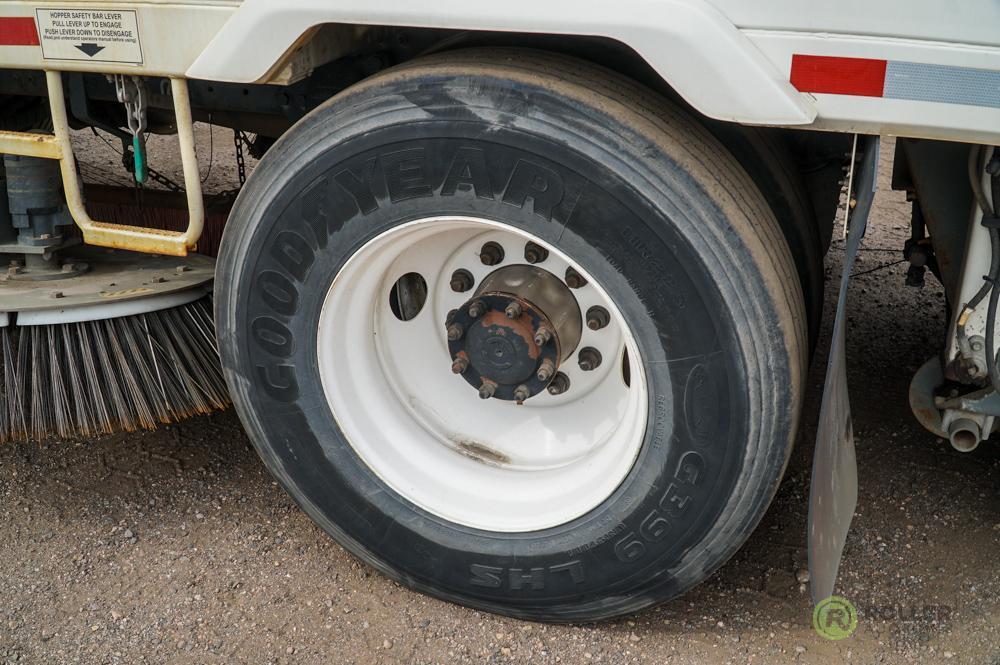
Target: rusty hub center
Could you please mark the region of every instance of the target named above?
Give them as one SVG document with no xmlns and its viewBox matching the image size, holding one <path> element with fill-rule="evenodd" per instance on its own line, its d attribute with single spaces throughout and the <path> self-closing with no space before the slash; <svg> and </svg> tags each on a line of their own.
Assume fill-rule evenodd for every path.
<svg viewBox="0 0 1000 665">
<path fill-rule="evenodd" d="M 578 305 L 566 285 L 550 273 L 534 266 L 516 265 L 500 269 L 485 278 L 476 293 L 458 309 L 450 313 L 446 326 L 453 371 L 478 390 L 483 399 L 494 397 L 520 403 L 546 389 L 556 376 L 560 362 L 571 354 L 579 342 L 582 326 Z"/>
</svg>

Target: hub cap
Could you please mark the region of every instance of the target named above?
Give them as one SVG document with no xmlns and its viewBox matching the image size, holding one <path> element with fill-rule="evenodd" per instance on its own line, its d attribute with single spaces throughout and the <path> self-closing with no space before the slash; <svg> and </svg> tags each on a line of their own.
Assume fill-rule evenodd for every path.
<svg viewBox="0 0 1000 665">
<path fill-rule="evenodd" d="M 649 398 L 637 346 L 621 314 L 596 279 L 552 245 L 505 224 L 476 218 L 440 217 L 405 223 L 369 241 L 341 269 L 325 298 L 318 329 L 318 363 L 327 403 L 347 441 L 372 472 L 399 494 L 427 512 L 464 525 L 491 531 L 531 531 L 563 524 L 592 510 L 614 491 L 634 464 L 645 432 Z"/>
</svg>

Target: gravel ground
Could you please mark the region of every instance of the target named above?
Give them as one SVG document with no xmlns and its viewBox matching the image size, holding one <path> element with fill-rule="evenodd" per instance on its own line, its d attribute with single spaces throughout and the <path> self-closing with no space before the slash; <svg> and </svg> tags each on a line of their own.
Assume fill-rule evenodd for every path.
<svg viewBox="0 0 1000 665">
<path fill-rule="evenodd" d="M 628 619 L 599 625 L 545 626 L 500 618 L 439 602 L 408 591 L 359 563 L 316 528 L 269 478 L 231 412 L 197 419 L 159 431 L 77 443 L 8 445 L 0 449 L 0 663 L 449 663 L 453 662 L 582 663 L 1000 663 L 1000 580 L 992 552 L 1000 537 L 997 496 L 999 454 L 992 444 L 964 456 L 921 428 L 910 415 L 905 392 L 913 371 L 939 348 L 945 323 L 942 291 L 932 278 L 923 290 L 903 288 L 903 265 L 858 276 L 851 288 L 848 358 L 860 474 L 859 507 L 844 555 L 840 591 L 860 608 L 860 624 L 852 638 L 831 643 L 813 633 L 807 590 L 797 579 L 806 563 L 805 528 L 809 468 L 828 333 L 818 350 L 797 449 L 773 506 L 741 552 L 706 583 L 677 600 Z M 857 273 L 896 260 L 907 233 L 908 208 L 900 193 L 887 191 L 888 162 L 884 160 L 881 191 Z M 838 279 L 843 243 L 836 240 L 827 262 L 828 279 Z M 832 322 L 831 292 L 825 320 Z"/>
</svg>

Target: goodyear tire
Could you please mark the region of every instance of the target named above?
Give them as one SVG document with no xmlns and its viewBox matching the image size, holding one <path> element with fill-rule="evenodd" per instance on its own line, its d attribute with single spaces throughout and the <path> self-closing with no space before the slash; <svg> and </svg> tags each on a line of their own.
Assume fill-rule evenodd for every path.
<svg viewBox="0 0 1000 665">
<path fill-rule="evenodd" d="M 427 58 L 387 71 L 336 96 L 298 123 L 267 153 L 238 199 L 222 243 L 216 299 L 221 352 L 233 398 L 247 431 L 268 468 L 308 514 L 343 546 L 390 577 L 425 593 L 483 610 L 542 621 L 590 621 L 629 613 L 671 598 L 706 578 L 743 544 L 767 508 L 780 479 L 797 426 L 807 348 L 802 294 L 787 244 L 760 192 L 727 152 L 691 119 L 627 79 L 575 60 L 527 51 L 464 51 Z M 566 390 L 526 386 L 523 406 L 500 394 L 481 400 L 476 387 L 501 366 L 523 361 L 520 347 L 503 342 L 503 316 L 483 345 L 445 328 L 467 314 L 486 275 L 507 268 L 535 270 L 586 323 L 578 341 L 556 325 Z M 466 342 L 475 367 L 453 366 Z M 540 308 L 531 325 L 556 317 Z M 583 347 L 599 352 L 584 369 Z M 594 306 L 608 315 L 593 323 Z"/>
</svg>

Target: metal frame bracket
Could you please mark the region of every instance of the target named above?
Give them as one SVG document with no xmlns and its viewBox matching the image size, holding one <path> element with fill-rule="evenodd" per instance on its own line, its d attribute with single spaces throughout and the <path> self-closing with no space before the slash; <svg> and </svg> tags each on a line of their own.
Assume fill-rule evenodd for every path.
<svg viewBox="0 0 1000 665">
<path fill-rule="evenodd" d="M 45 71 L 54 134 L 0 131 L 0 154 L 4 153 L 58 160 L 68 209 L 76 224 L 81 229 L 85 244 L 149 253 L 183 256 L 195 249 L 203 230 L 205 213 L 194 142 L 193 125 L 186 79 L 170 78 L 182 162 L 189 217 L 187 229 L 182 232 L 103 222 L 91 219 L 85 208 L 81 184 L 70 138 L 61 71 Z"/>
</svg>

